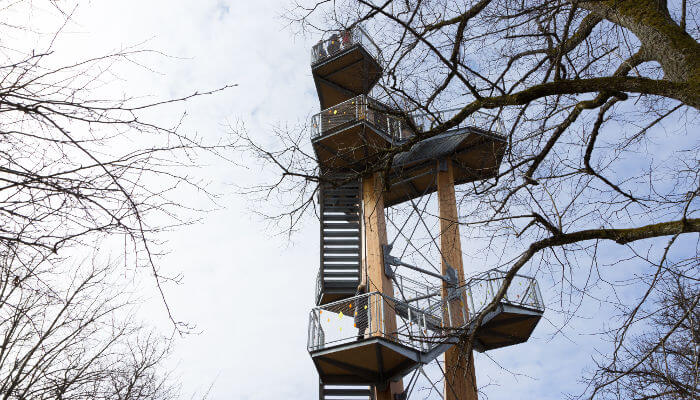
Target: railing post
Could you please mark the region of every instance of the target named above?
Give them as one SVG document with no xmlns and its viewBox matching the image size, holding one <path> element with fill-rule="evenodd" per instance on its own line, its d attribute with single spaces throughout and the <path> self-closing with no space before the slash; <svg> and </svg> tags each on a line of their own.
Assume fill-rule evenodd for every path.
<svg viewBox="0 0 700 400">
<path fill-rule="evenodd" d="M 384 311 L 384 297 L 380 294 L 380 313 L 381 331 L 382 335 L 385 335 L 385 330 Z"/>
<path fill-rule="evenodd" d="M 408 324 L 409 332 L 409 340 L 412 340 L 412 323 L 411 308 L 407 303 L 407 311 L 409 326 Z"/>
<path fill-rule="evenodd" d="M 314 331 L 312 325 L 313 327 L 313 315 L 314 311 L 312 309 L 311 317 L 309 322 L 308 331 L 307 347 L 309 350 L 313 350 L 313 348 L 311 345 L 313 342 Z"/>
<path fill-rule="evenodd" d="M 368 294 L 367 305 L 368 303 L 368 309 L 366 315 L 365 315 L 368 319 L 368 333 L 370 337 L 373 332 L 372 319 L 373 319 L 372 310 L 374 306 L 373 305 L 372 301 L 374 297 L 374 295 L 372 294 Z"/>
</svg>

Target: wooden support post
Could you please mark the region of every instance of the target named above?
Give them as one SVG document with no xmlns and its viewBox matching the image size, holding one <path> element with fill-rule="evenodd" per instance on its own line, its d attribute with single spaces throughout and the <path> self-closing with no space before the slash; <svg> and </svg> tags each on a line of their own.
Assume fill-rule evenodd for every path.
<svg viewBox="0 0 700 400">
<path fill-rule="evenodd" d="M 378 292 L 393 297 L 393 283 L 384 273 L 383 252 L 382 246 L 387 244 L 386 224 L 384 210 L 383 187 L 379 173 L 372 175 L 363 179 L 363 188 L 362 192 L 364 224 L 364 237 L 366 253 L 365 259 L 366 265 L 362 272 L 367 274 L 366 279 L 368 292 Z M 371 329 L 370 335 L 379 336 L 396 332 L 396 319 L 393 305 L 385 302 L 377 304 L 381 297 L 377 296 L 373 301 L 372 314 L 370 323 Z M 383 391 L 374 386 L 374 400 L 394 400 L 393 395 L 403 392 L 403 381 L 391 382 Z"/>
<path fill-rule="evenodd" d="M 456 270 L 460 285 L 465 282 L 462 255 L 454 181 L 454 177 L 452 161 L 448 159 L 437 161 L 437 184 L 441 233 L 440 238 L 442 258 L 442 273 L 445 274 L 449 265 Z M 445 371 L 444 400 L 474 400 L 478 399 L 472 354 L 460 354 L 458 347 L 454 346 L 445 352 Z M 450 301 L 450 310 L 446 317 L 450 318 L 454 327 L 466 322 L 462 316 L 462 309 L 468 317 L 468 311 L 466 299 L 462 296 Z M 442 294 L 443 298 L 447 298 L 447 286 L 443 281 Z"/>
</svg>

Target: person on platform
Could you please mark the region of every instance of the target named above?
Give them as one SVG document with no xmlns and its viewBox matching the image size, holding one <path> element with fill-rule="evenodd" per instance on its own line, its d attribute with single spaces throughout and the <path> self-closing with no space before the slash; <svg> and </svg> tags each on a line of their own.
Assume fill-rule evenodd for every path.
<svg viewBox="0 0 700 400">
<path fill-rule="evenodd" d="M 352 38 L 351 33 L 349 30 L 345 30 L 341 32 L 342 42 L 342 46 L 344 49 L 350 47 L 352 44 Z"/>
<path fill-rule="evenodd" d="M 334 33 L 330 38 L 328 44 L 327 50 L 329 55 L 332 55 L 336 53 L 340 50 L 340 38 L 338 34 Z"/>
<path fill-rule="evenodd" d="M 318 60 L 319 60 L 328 56 L 324 48 L 324 44 L 323 40 L 319 40 L 318 42 L 313 48 Z"/>
<path fill-rule="evenodd" d="M 355 326 L 358 328 L 357 340 L 361 340 L 364 339 L 366 331 L 368 327 L 369 312 L 370 311 L 366 309 L 368 305 L 368 296 L 366 296 L 366 284 L 362 281 L 358 286 L 356 296 L 362 296 L 357 298 L 356 305 L 355 303 L 356 310 L 354 318 L 355 322 Z"/>
</svg>

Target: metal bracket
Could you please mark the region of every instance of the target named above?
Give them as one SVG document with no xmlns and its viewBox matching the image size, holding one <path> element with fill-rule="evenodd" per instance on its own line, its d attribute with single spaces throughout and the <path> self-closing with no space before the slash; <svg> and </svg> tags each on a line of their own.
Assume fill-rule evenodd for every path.
<svg viewBox="0 0 700 400">
<path fill-rule="evenodd" d="M 448 285 L 448 297 L 451 299 L 458 295 L 456 289 L 459 283 L 459 279 L 456 270 L 448 264 L 444 275 L 429 271 L 404 262 L 397 257 L 391 255 L 392 245 L 382 245 L 384 268 L 384 273 L 388 278 L 392 279 L 396 276 L 391 266 L 402 266 L 443 280 Z"/>
<path fill-rule="evenodd" d="M 438 171 L 441 172 L 446 172 L 448 169 L 448 160 L 444 158 L 438 160 Z"/>
<path fill-rule="evenodd" d="M 392 247 L 391 245 L 382 245 L 383 256 L 384 268 L 384 272 L 387 277 L 391 279 L 395 278 L 395 274 L 391 267 L 393 265 L 397 265 L 401 263 L 401 260 L 395 257 L 390 254 Z"/>
</svg>

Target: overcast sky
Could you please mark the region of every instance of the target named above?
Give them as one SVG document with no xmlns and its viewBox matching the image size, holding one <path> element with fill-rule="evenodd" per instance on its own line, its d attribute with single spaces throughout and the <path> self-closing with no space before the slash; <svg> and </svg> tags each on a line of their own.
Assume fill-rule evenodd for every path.
<svg viewBox="0 0 700 400">
<path fill-rule="evenodd" d="M 307 316 L 313 304 L 315 278 L 318 267 L 318 224 L 309 218 L 299 232 L 291 238 L 274 236 L 250 210 L 251 204 L 235 193 L 234 184 L 256 180 L 257 167 L 236 168 L 226 163 L 214 161 L 198 172 L 212 181 L 212 189 L 224 194 L 218 201 L 224 209 L 208 214 L 200 224 L 176 232 L 168 236 L 171 253 L 161 261 L 169 271 L 184 273 L 183 285 L 168 288 L 168 298 L 177 318 L 196 324 L 200 333 L 180 340 L 172 358 L 185 393 L 203 393 L 211 383 L 210 399 L 309 399 L 317 397 L 318 377 L 306 349 Z M 145 47 L 159 50 L 170 57 L 146 57 L 154 72 L 126 68 L 122 74 L 124 91 L 165 98 L 237 83 L 237 87 L 218 95 L 193 101 L 187 105 L 188 117 L 184 127 L 211 139 L 226 132 L 226 123 L 244 122 L 249 133 L 263 142 L 273 140 L 270 132 L 275 125 L 304 123 L 319 108 L 309 66 L 310 47 L 318 38 L 295 37 L 279 16 L 290 1 L 157 0 L 145 1 L 122 0 L 85 3 L 75 15 L 76 24 L 68 28 L 58 48 L 72 54 L 105 53 L 146 41 Z M 564 392 L 578 392 L 577 382 L 590 358 L 592 347 L 602 345 L 599 338 L 590 336 L 592 321 L 600 325 L 598 309 L 586 309 L 561 332 L 555 335 L 556 325 L 565 317 L 556 313 L 556 304 L 548 304 L 551 308 L 528 343 L 488 353 L 495 361 L 477 354 L 477 381 L 491 399 L 559 399 Z M 164 312 L 159 302 L 145 308 L 158 323 Z M 481 270 L 477 262 L 465 262 L 468 275 Z M 157 117 L 173 123 L 179 115 L 166 113 Z"/>
</svg>

